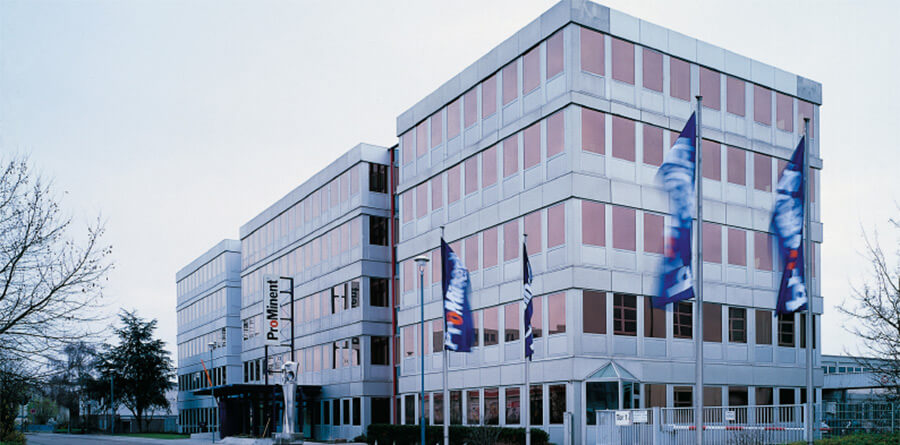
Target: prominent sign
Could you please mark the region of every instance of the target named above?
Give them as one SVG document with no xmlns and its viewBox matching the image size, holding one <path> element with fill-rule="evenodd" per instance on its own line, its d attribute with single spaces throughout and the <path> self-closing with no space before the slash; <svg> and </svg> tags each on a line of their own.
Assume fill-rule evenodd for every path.
<svg viewBox="0 0 900 445">
<path fill-rule="evenodd" d="M 628 426 L 632 425 L 631 412 L 626 410 L 615 411 L 615 426 Z"/>
<path fill-rule="evenodd" d="M 264 327 L 265 340 L 265 344 L 274 345 L 280 344 L 280 298 L 279 277 L 272 275 L 264 275 L 264 304 L 263 313 L 265 321 Z"/>
<path fill-rule="evenodd" d="M 648 410 L 637 410 L 632 412 L 632 423 L 648 423 L 649 421 L 648 414 Z"/>
</svg>

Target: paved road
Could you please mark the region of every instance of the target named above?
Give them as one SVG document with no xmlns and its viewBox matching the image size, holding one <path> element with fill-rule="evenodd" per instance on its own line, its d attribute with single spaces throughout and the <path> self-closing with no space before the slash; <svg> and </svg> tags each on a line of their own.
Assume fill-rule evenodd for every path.
<svg viewBox="0 0 900 445">
<path fill-rule="evenodd" d="M 152 444 L 185 445 L 209 445 L 209 440 L 173 439 L 155 439 L 132 437 L 115 436 L 93 435 L 84 435 L 48 434 L 35 433 L 31 434 L 27 434 L 27 444 L 32 445 L 92 445 L 96 444 L 105 445 Z"/>
</svg>

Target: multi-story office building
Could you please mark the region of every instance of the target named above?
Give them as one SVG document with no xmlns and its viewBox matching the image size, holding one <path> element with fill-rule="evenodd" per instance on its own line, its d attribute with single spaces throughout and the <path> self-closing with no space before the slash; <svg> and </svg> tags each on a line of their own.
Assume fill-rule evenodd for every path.
<svg viewBox="0 0 900 445">
<path fill-rule="evenodd" d="M 450 423 L 522 426 L 521 404 L 527 391 L 531 396 L 531 423 L 547 429 L 553 442 L 562 443 L 565 413 L 570 413 L 575 444 L 594 436 L 594 409 L 692 405 L 695 361 L 695 304 L 688 300 L 663 310 L 650 308 L 650 296 L 656 294 L 669 201 L 654 178 L 665 153 L 695 108 L 694 96 L 702 95 L 704 222 L 704 267 L 703 348 L 706 362 L 703 400 L 707 405 L 790 404 L 805 401 L 805 316 L 772 317 L 781 270 L 769 224 L 778 175 L 801 137 L 804 117 L 811 119 L 813 269 L 811 290 L 814 312 L 820 315 L 819 244 L 822 239 L 819 206 L 819 119 L 821 87 L 818 83 L 593 3 L 568 0 L 559 3 L 398 117 L 399 150 L 399 339 L 401 360 L 396 405 L 401 423 L 416 423 L 419 413 L 419 359 L 426 360 L 426 419 L 440 424 L 444 403 L 450 403 Z M 445 237 L 471 272 L 477 344 L 472 353 L 450 353 L 450 401 L 442 399 L 439 249 L 440 227 L 445 226 Z M 535 359 L 531 366 L 532 387 L 524 388 L 521 247 L 524 233 L 533 270 Z M 433 267 L 426 272 L 425 349 L 419 350 L 418 277 L 413 257 L 430 254 Z M 820 388 L 823 373 L 816 365 L 815 382 Z"/>
<path fill-rule="evenodd" d="M 210 396 L 195 395 L 194 391 L 209 387 L 209 380 L 215 386 L 238 383 L 241 377 L 240 286 L 240 243 L 235 240 L 224 240 L 176 273 L 177 303 L 177 394 L 178 421 L 180 432 L 191 433 L 205 431 L 204 424 L 208 428 L 216 429 L 218 424 L 217 406 Z M 209 379 L 203 368 L 209 371 Z"/>
</svg>

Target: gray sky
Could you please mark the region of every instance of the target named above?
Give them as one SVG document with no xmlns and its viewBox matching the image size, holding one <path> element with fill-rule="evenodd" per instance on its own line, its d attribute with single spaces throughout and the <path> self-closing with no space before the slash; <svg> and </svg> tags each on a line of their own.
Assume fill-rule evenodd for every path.
<svg viewBox="0 0 900 445">
<path fill-rule="evenodd" d="M 27 153 L 43 175 L 53 178 L 67 208 L 77 221 L 89 221 L 99 213 L 105 218 L 117 266 L 107 286 L 109 312 L 125 307 L 160 320 L 160 333 L 172 351 L 176 342 L 174 273 L 222 238 L 238 238 L 238 227 L 359 141 L 392 146 L 397 116 L 551 6 L 553 1 L 364 2 L 177 1 L 0 1 L 0 154 Z M 821 150 L 823 154 L 822 197 L 825 238 L 822 255 L 826 309 L 823 322 L 824 353 L 855 352 L 858 344 L 840 327 L 844 320 L 834 310 L 869 269 L 861 254 L 861 228 L 883 227 L 887 244 L 897 240 L 885 225 L 900 197 L 899 154 L 894 144 L 900 108 L 900 68 L 896 56 L 900 43 L 900 9 L 891 1 L 679 1 L 615 1 L 600 2 L 613 8 L 823 83 Z"/>
</svg>

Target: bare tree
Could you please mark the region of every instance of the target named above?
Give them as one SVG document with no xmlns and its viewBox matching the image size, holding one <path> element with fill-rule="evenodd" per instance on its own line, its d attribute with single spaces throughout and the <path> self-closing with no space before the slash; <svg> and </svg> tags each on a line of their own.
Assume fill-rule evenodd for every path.
<svg viewBox="0 0 900 445">
<path fill-rule="evenodd" d="M 860 286 L 853 289 L 850 300 L 843 303 L 838 309 L 856 322 L 845 328 L 863 341 L 862 357 L 856 359 L 861 366 L 872 369 L 878 384 L 890 389 L 890 396 L 894 399 L 900 399 L 900 261 L 893 265 L 876 240 L 879 234 L 875 233 L 874 240 L 864 234 L 865 256 L 871 262 L 872 268 L 869 278 Z M 900 224 L 895 220 L 890 220 L 892 226 L 900 231 Z M 894 255 L 900 260 L 900 249 Z"/>
<path fill-rule="evenodd" d="M 25 359 L 36 366 L 43 366 L 65 344 L 81 340 L 91 333 L 89 329 L 98 318 L 99 301 L 102 296 L 102 283 L 110 268 L 109 258 L 111 247 L 102 243 L 103 227 L 99 220 L 87 228 L 86 237 L 79 242 L 70 237 L 72 227 L 71 219 L 63 215 L 47 181 L 33 175 L 26 159 L 14 159 L 0 164 L 0 357 Z"/>
</svg>

